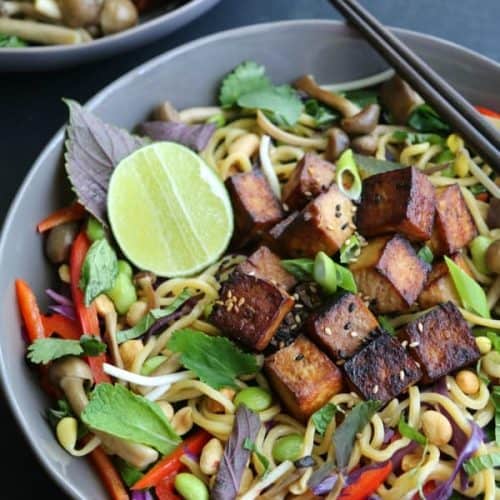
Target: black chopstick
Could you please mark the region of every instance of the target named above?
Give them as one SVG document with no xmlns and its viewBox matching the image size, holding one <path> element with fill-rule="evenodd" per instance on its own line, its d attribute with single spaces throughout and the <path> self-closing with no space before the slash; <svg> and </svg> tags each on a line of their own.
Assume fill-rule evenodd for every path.
<svg viewBox="0 0 500 500">
<path fill-rule="evenodd" d="M 427 102 L 433 106 L 436 110 L 464 139 L 495 170 L 500 174 L 500 134 L 460 95 L 402 42 L 389 32 L 372 16 L 354 0 L 330 0 L 333 5 L 359 30 L 370 43 L 396 70 Z"/>
</svg>

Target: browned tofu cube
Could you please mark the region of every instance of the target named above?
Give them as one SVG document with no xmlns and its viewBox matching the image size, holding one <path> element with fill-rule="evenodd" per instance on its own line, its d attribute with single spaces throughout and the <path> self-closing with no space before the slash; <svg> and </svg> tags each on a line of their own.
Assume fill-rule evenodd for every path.
<svg viewBox="0 0 500 500">
<path fill-rule="evenodd" d="M 283 403 L 293 416 L 304 422 L 310 415 L 323 406 L 336 394 L 342 390 L 342 374 L 335 364 L 309 340 L 303 336 L 299 336 L 293 343 L 266 358 L 264 366 L 271 385 L 281 398 Z"/>
<path fill-rule="evenodd" d="M 323 251 L 329 255 L 336 253 L 342 245 L 354 232 L 355 227 L 352 222 L 353 206 L 350 199 L 340 192 L 335 184 L 308 204 L 299 214 L 283 231 L 278 241 L 286 255 L 293 257 L 314 257 L 318 251 Z"/>
<path fill-rule="evenodd" d="M 407 390 L 409 386 L 414 384 L 422 377 L 422 372 L 418 365 L 409 355 L 398 341 L 385 333 L 381 333 L 378 337 L 368 344 L 344 364 L 344 369 L 347 377 L 354 390 L 360 394 L 364 399 L 372 399 L 385 403 Z"/>
<path fill-rule="evenodd" d="M 242 173 L 231 176 L 226 181 L 226 186 L 229 192 L 234 212 L 235 224 L 235 233 L 233 239 L 234 246 L 242 246 L 259 236 L 263 232 L 269 229 L 283 218 L 284 214 L 280 203 L 272 191 L 266 179 L 260 172 L 252 171 L 253 172 Z"/>
<path fill-rule="evenodd" d="M 300 210 L 313 198 L 329 187 L 333 180 L 335 168 L 333 164 L 322 159 L 317 155 L 313 153 L 306 153 L 298 163 L 292 174 L 283 188 L 282 195 L 282 200 L 291 210 Z"/>
<path fill-rule="evenodd" d="M 419 362 L 424 374 L 423 382 L 430 383 L 451 372 L 475 362 L 479 357 L 479 352 L 473 335 L 457 307 L 450 302 L 438 306 L 409 324 L 399 333 L 400 339 L 407 341 L 409 350 L 413 358 Z"/>
<path fill-rule="evenodd" d="M 370 333 L 378 327 L 378 323 L 375 317 L 356 294 L 346 293 L 339 297 L 331 300 L 324 306 L 309 317 L 305 325 L 305 331 L 332 359 L 337 360 L 351 357 L 363 344 L 368 338 Z"/>
<path fill-rule="evenodd" d="M 349 266 L 352 272 L 358 288 L 362 295 L 369 297 L 376 311 L 380 313 L 401 312 L 406 310 L 414 303 L 424 286 L 430 266 L 420 259 L 408 241 L 399 234 L 392 237 L 381 237 L 373 239 L 362 250 L 358 260 Z"/>
<path fill-rule="evenodd" d="M 361 201 L 357 214 L 357 224 L 358 230 L 365 238 L 395 232 L 401 233 L 411 240 L 424 241 L 429 239 L 432 231 L 436 201 L 433 187 L 425 174 L 415 167 L 408 167 L 371 176 L 364 181 Z"/>
<path fill-rule="evenodd" d="M 211 320 L 222 332 L 252 349 L 260 351 L 266 348 L 286 314 L 293 308 L 294 300 L 288 295 L 284 289 L 267 281 L 251 275 L 235 272 L 222 286 L 219 299 L 214 306 L 211 316 Z"/>
<path fill-rule="evenodd" d="M 447 255 L 455 253 L 468 244 L 477 234 L 476 226 L 469 211 L 458 184 L 436 189 L 436 215 L 434 228 L 430 242 L 430 247 L 435 255 Z"/>
<path fill-rule="evenodd" d="M 486 221 L 489 228 L 492 229 L 500 228 L 500 198 L 491 197 Z"/>
<path fill-rule="evenodd" d="M 284 231 L 295 219 L 299 214 L 298 210 L 290 213 L 287 217 L 283 219 L 266 232 L 262 234 L 262 242 L 270 248 L 271 250 L 280 255 L 284 255 L 284 251 L 280 243 L 280 238 Z"/>
<path fill-rule="evenodd" d="M 282 267 L 280 258 L 265 246 L 261 246 L 243 262 L 237 267 L 238 271 L 264 279 L 280 286 L 286 290 L 290 290 L 297 282 L 294 276 L 288 272 Z"/>
<path fill-rule="evenodd" d="M 439 260 L 433 264 L 432 269 L 429 274 L 424 288 L 418 298 L 418 303 L 422 309 L 426 309 L 442 303 L 450 301 L 458 305 L 461 303 L 454 284 L 449 272 L 448 268 L 444 260 Z M 458 253 L 450 257 L 459 267 L 472 276 L 470 269 L 463 255 Z"/>
</svg>

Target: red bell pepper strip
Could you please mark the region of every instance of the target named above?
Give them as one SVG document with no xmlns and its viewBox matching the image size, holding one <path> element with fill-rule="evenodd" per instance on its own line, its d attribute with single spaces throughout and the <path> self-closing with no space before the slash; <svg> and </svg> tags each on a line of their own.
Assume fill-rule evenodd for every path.
<svg viewBox="0 0 500 500">
<path fill-rule="evenodd" d="M 155 493 L 159 500 L 181 500 L 181 498 L 176 494 L 174 485 L 176 476 L 179 472 L 175 472 L 160 481 L 155 488 Z"/>
<path fill-rule="evenodd" d="M 40 312 L 35 295 L 27 283 L 21 279 L 16 279 L 15 284 L 17 299 L 20 311 L 30 342 L 34 342 L 35 340 L 45 338 L 45 330 L 42 322 L 42 318 Z"/>
<path fill-rule="evenodd" d="M 72 340 L 79 340 L 82 334 L 80 326 L 77 322 L 67 317 L 60 314 L 54 314 L 50 315 L 42 315 L 41 318 L 43 324 L 46 338 L 56 334 L 63 339 Z"/>
<path fill-rule="evenodd" d="M 87 307 L 84 302 L 84 295 L 79 286 L 82 266 L 86 255 L 90 246 L 90 242 L 84 231 L 81 231 L 73 243 L 70 254 L 70 276 L 72 297 L 77 316 L 83 333 L 96 336 L 100 336 L 100 331 L 96 308 L 94 303 Z M 95 384 L 112 381 L 109 377 L 103 370 L 103 364 L 106 360 L 105 354 L 100 354 L 102 355 L 89 357 L 87 360 L 92 372 Z"/>
<path fill-rule="evenodd" d="M 164 479 L 179 472 L 183 465 L 179 459 L 185 454 L 199 454 L 204 446 L 212 436 L 206 431 L 202 429 L 197 432 L 188 438 L 176 448 L 173 452 L 162 459 L 131 487 L 132 490 L 137 490 L 146 489 L 158 485 Z"/>
<path fill-rule="evenodd" d="M 40 222 L 37 226 L 38 232 L 42 233 L 49 230 L 58 225 L 68 222 L 80 220 L 85 216 L 86 212 L 84 207 L 80 204 L 76 202 L 68 206 L 60 209 L 54 212 Z"/>
<path fill-rule="evenodd" d="M 494 111 L 488 108 L 481 106 L 475 106 L 476 110 L 480 113 L 485 116 L 490 116 L 488 117 L 496 118 L 500 119 L 500 113 Z"/>
<path fill-rule="evenodd" d="M 90 460 L 109 494 L 109 497 L 114 500 L 129 500 L 129 496 L 121 479 L 113 464 L 109 458 L 99 446 L 89 454 Z"/>
<path fill-rule="evenodd" d="M 424 494 L 424 497 L 436 489 L 437 485 L 436 481 L 432 480 L 430 480 L 425 483 L 422 489 L 422 493 Z M 412 500 L 420 500 L 421 496 L 419 492 L 418 492 L 413 495 Z"/>
<path fill-rule="evenodd" d="M 475 194 L 475 198 L 480 201 L 487 202 L 489 201 L 489 193 L 485 192 L 481 193 L 480 193 L 476 195 Z"/>
<path fill-rule="evenodd" d="M 392 464 L 389 460 L 386 464 L 380 464 L 380 467 L 368 469 L 360 475 L 357 481 L 343 488 L 339 496 L 339 500 L 365 500 L 379 488 L 387 478 L 392 471 Z"/>
</svg>

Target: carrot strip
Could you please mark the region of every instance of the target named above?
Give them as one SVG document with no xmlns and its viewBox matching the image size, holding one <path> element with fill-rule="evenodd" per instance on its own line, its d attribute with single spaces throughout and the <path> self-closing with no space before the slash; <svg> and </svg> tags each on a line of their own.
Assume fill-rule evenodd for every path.
<svg viewBox="0 0 500 500">
<path fill-rule="evenodd" d="M 76 202 L 68 206 L 57 210 L 41 221 L 37 226 L 38 232 L 42 233 L 51 229 L 54 227 L 63 223 L 80 220 L 85 216 L 86 212 L 84 207 Z"/>
<path fill-rule="evenodd" d="M 73 243 L 70 254 L 70 276 L 72 297 L 77 316 L 79 320 L 82 332 L 89 335 L 100 336 L 100 332 L 96 306 L 93 304 L 87 307 L 84 302 L 84 295 L 79 286 L 81 271 L 86 255 L 90 246 L 90 242 L 84 231 L 81 231 Z M 105 354 L 97 356 L 89 357 L 87 360 L 90 367 L 96 384 L 104 382 L 111 382 L 109 376 L 103 372 L 103 365 L 106 360 Z"/>
<path fill-rule="evenodd" d="M 158 485 L 161 481 L 170 476 L 178 473 L 183 466 L 179 459 L 186 453 L 199 454 L 204 446 L 212 436 L 203 429 L 197 432 L 188 438 L 175 449 L 171 454 L 166 456 L 162 459 L 140 479 L 130 489 L 137 490 L 146 489 Z"/>
<path fill-rule="evenodd" d="M 17 279 L 15 282 L 16 293 L 19 307 L 22 318 L 27 331 L 28 336 L 31 342 L 45 337 L 45 331 L 40 312 L 35 295 L 27 283 L 27 282 L 21 279 Z"/>
<path fill-rule="evenodd" d="M 50 337 L 55 333 L 64 339 L 75 340 L 79 340 L 82 334 L 80 326 L 77 322 L 60 314 L 53 314 L 51 315 L 42 315 L 41 317 L 46 337 Z"/>
<path fill-rule="evenodd" d="M 129 500 L 129 496 L 117 471 L 109 458 L 99 446 L 88 455 L 94 467 L 101 479 L 112 500 Z"/>
</svg>

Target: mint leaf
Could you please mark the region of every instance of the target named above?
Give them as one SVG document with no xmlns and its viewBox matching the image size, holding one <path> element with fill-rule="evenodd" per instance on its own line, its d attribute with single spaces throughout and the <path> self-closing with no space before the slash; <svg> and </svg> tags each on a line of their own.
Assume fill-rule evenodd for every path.
<svg viewBox="0 0 500 500">
<path fill-rule="evenodd" d="M 415 133 L 404 131 L 395 131 L 391 137 L 397 141 L 404 142 L 409 145 L 420 143 L 428 142 L 434 145 L 445 145 L 445 138 L 437 134 Z"/>
<path fill-rule="evenodd" d="M 252 452 L 255 453 L 258 459 L 262 465 L 264 469 L 264 475 L 268 471 L 270 463 L 266 456 L 261 453 L 258 449 L 256 445 L 251 439 L 247 438 L 246 438 L 243 444 L 243 448 Z"/>
<path fill-rule="evenodd" d="M 14 48 L 25 47 L 29 44 L 22 39 L 16 36 L 12 36 L 8 35 L 0 34 L 0 48 Z"/>
<path fill-rule="evenodd" d="M 464 463 L 463 467 L 466 473 L 470 476 L 472 476 L 483 470 L 488 469 L 492 469 L 500 466 L 500 452 L 494 452 L 487 455 L 483 455 L 471 458 Z"/>
<path fill-rule="evenodd" d="M 490 318 L 490 313 L 485 293 L 482 287 L 462 269 L 450 259 L 446 255 L 444 258 L 453 282 L 464 308 L 485 318 Z"/>
<path fill-rule="evenodd" d="M 354 90 L 343 92 L 343 96 L 350 101 L 356 104 L 358 107 L 363 108 L 370 104 L 378 104 L 378 93 L 376 90 L 364 89 L 358 89 Z"/>
<path fill-rule="evenodd" d="M 181 441 L 173 429 L 159 406 L 143 397 L 135 394 L 119 384 L 114 385 L 106 383 L 97 385 L 91 394 L 90 400 L 81 415 L 81 419 L 89 428 L 102 431 L 119 438 L 153 447 L 164 455 L 171 453 Z"/>
<path fill-rule="evenodd" d="M 248 61 L 242 63 L 238 66 L 223 80 L 220 91 L 219 98 L 220 104 L 224 107 L 230 107 L 236 104 L 241 95 L 260 89 L 271 86 L 271 82 L 265 74 L 265 67 L 252 61 Z"/>
<path fill-rule="evenodd" d="M 89 356 L 96 356 L 106 351 L 106 345 L 97 338 L 86 335 L 84 335 L 78 340 L 70 340 L 55 338 L 50 338 L 38 339 L 29 346 L 27 356 L 32 363 L 39 364 L 46 364 L 62 357 L 71 355 L 76 356 L 86 355 Z"/>
<path fill-rule="evenodd" d="M 142 318 L 134 327 L 124 330 L 118 331 L 116 337 L 118 345 L 128 340 L 135 339 L 139 337 L 149 330 L 150 327 L 159 319 L 168 316 L 180 308 L 185 302 L 191 298 L 191 295 L 187 289 L 184 289 L 174 301 L 168 306 L 162 309 L 159 308 L 150 310 L 147 315 Z"/>
<path fill-rule="evenodd" d="M 421 260 L 431 265 L 434 259 L 434 255 L 432 251 L 428 246 L 424 245 L 418 252 L 417 255 Z"/>
<path fill-rule="evenodd" d="M 331 403 L 327 403 L 327 404 L 315 412 L 312 416 L 312 420 L 317 431 L 320 435 L 324 435 L 329 424 L 338 410 L 338 408 L 335 404 Z"/>
<path fill-rule="evenodd" d="M 141 471 L 128 463 L 124 460 L 120 458 L 116 458 L 114 461 L 116 467 L 120 475 L 124 482 L 129 488 L 143 477 L 144 475 Z"/>
<path fill-rule="evenodd" d="M 416 429 L 407 423 L 401 418 L 398 425 L 398 430 L 401 435 L 421 445 L 427 445 L 427 438 Z"/>
<path fill-rule="evenodd" d="M 380 406 L 380 402 L 371 400 L 358 403 L 346 416 L 343 422 L 337 429 L 333 437 L 337 466 L 340 470 L 346 467 L 349 461 L 352 451 L 356 434 L 362 431 L 376 412 Z"/>
<path fill-rule="evenodd" d="M 81 204 L 97 219 L 102 223 L 106 223 L 106 205 L 108 184 L 114 168 L 120 161 L 145 144 L 143 140 L 118 127 L 106 123 L 73 100 L 64 99 L 69 109 L 69 123 L 67 127 L 67 135 L 65 160 L 67 174 Z"/>
<path fill-rule="evenodd" d="M 118 263 L 116 255 L 114 251 L 105 238 L 93 242 L 87 253 L 82 267 L 81 276 L 80 287 L 84 292 L 84 301 L 87 306 L 100 294 L 113 287 L 116 278 L 118 274 Z"/>
<path fill-rule="evenodd" d="M 216 389 L 224 387 L 238 387 L 234 380 L 239 376 L 256 373 L 259 369 L 255 356 L 241 351 L 228 339 L 224 337 L 212 337 L 191 329 L 185 329 L 174 332 L 167 345 L 168 349 L 174 352 L 181 353 L 181 362 L 187 369 L 191 370 L 204 382 Z"/>
<path fill-rule="evenodd" d="M 283 122 L 286 125 L 294 125 L 298 120 L 303 109 L 303 105 L 296 91 L 291 87 L 286 84 L 281 86 L 260 88 L 243 94 L 238 98 L 237 103 L 240 107 L 250 109 L 259 109 L 271 112 L 276 116 L 279 123 Z"/>
</svg>

